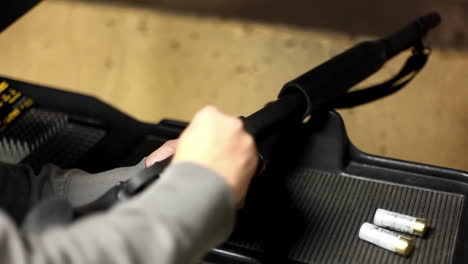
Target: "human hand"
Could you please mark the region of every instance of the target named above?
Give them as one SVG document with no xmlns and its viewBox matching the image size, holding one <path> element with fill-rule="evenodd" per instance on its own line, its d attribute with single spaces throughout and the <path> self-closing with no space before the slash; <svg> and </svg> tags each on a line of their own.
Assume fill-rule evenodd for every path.
<svg viewBox="0 0 468 264">
<path fill-rule="evenodd" d="M 147 168 L 151 167 L 154 163 L 161 161 L 171 156 L 176 152 L 176 148 L 178 143 L 178 139 L 172 139 L 174 140 L 169 140 L 167 141 L 161 146 L 147 157 L 145 161 L 145 164 Z"/>
<path fill-rule="evenodd" d="M 176 162 L 187 161 L 197 163 L 213 170 L 223 177 L 234 192 L 235 198 L 238 205 L 242 203 L 245 197 L 252 178 L 256 170 L 258 163 L 258 158 L 255 143 L 252 136 L 245 131 L 243 125 L 242 121 L 237 118 L 224 114 L 214 107 L 208 106 L 199 111 L 194 117 L 189 125 L 182 134 L 178 142 L 169 144 L 177 144 L 177 149 L 172 162 Z"/>
</svg>

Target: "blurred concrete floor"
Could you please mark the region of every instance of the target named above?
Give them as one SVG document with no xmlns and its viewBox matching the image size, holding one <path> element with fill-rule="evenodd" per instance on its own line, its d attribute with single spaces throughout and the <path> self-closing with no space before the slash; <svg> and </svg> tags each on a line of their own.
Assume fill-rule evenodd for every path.
<svg viewBox="0 0 468 264">
<path fill-rule="evenodd" d="M 349 34 L 236 19 L 175 13 L 132 6 L 88 2 L 44 1 L 0 35 L 0 75 L 65 89 L 95 96 L 141 120 L 155 122 L 163 118 L 189 119 L 203 105 L 212 104 L 233 115 L 248 115 L 275 97 L 284 83 L 362 39 Z M 371 153 L 408 160 L 468 170 L 468 121 L 468 106 L 465 101 L 468 94 L 468 53 L 451 50 L 434 50 L 428 65 L 416 79 L 402 91 L 383 100 L 342 112 L 351 139 L 358 148 Z M 400 55 L 367 83 L 373 83 L 387 78 L 398 71 L 405 57 Z"/>
</svg>

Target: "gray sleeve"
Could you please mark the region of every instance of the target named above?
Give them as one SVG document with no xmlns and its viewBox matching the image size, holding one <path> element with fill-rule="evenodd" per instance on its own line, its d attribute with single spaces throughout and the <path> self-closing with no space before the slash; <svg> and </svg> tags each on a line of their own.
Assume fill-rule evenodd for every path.
<svg viewBox="0 0 468 264">
<path fill-rule="evenodd" d="M 74 263 L 150 264 L 193 263 L 200 259 L 209 249 L 223 242 L 231 233 L 234 223 L 235 209 L 234 196 L 231 189 L 223 179 L 213 171 L 192 163 L 176 163 L 167 168 L 160 180 L 138 196 L 113 208 L 110 212 L 99 214 L 82 219 L 67 227 L 52 228 L 41 234 L 22 236 L 8 217 L 0 212 L 0 263 L 46 263 L 51 264 Z"/>
<path fill-rule="evenodd" d="M 38 200 L 53 196 L 59 196 L 67 200 L 74 206 L 79 206 L 91 202 L 95 200 L 111 188 L 120 182 L 137 175 L 147 174 L 152 175 L 155 168 L 145 168 L 145 158 L 141 162 L 134 166 L 117 168 L 112 170 L 91 174 L 79 169 L 63 170 L 51 164 L 44 166 L 40 173 L 39 178 L 48 178 L 41 187 L 41 193 Z"/>
<path fill-rule="evenodd" d="M 93 201 L 120 182 L 137 175 L 155 175 L 157 168 L 153 167 L 149 168 L 145 168 L 145 160 L 143 160 L 135 166 L 117 168 L 112 170 L 93 174 L 78 169 L 64 170 L 52 164 L 45 164 L 37 174 L 31 167 L 24 165 L 15 165 L 0 163 L 0 208 L 4 210 L 13 218 L 16 223 L 21 223 L 28 211 L 35 206 L 42 200 L 53 197 L 60 197 L 65 199 L 75 206 L 79 206 Z"/>
</svg>

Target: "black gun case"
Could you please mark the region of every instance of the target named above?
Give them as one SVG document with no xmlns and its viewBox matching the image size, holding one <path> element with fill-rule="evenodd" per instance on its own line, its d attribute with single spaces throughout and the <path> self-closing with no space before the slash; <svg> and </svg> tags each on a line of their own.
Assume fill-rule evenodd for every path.
<svg viewBox="0 0 468 264">
<path fill-rule="evenodd" d="M 370 155 L 359 151 L 348 139 L 343 121 L 337 112 L 332 111 L 318 114 L 297 128 L 283 131 L 270 146 L 273 150 L 266 172 L 254 179 L 244 208 L 239 210 L 235 231 L 226 243 L 215 249 L 205 258 L 204 263 L 467 263 L 468 222 L 465 198 L 468 193 L 468 178 L 466 172 Z M 142 123 L 92 97 L 3 78 L 35 100 L 38 105 L 16 122 L 2 136 L 2 140 L 27 145 L 30 152 L 19 162 L 38 168 L 49 161 L 65 168 L 81 168 L 91 173 L 134 164 L 150 153 L 168 139 L 177 138 L 187 123 L 171 120 L 163 120 L 157 124 Z M 430 229 L 424 238 L 415 238 L 416 244 L 414 252 L 406 258 L 358 239 L 359 226 L 365 222 L 370 222 L 377 207 L 428 219 Z M 15 150 L 0 148 L 4 155 Z"/>
</svg>

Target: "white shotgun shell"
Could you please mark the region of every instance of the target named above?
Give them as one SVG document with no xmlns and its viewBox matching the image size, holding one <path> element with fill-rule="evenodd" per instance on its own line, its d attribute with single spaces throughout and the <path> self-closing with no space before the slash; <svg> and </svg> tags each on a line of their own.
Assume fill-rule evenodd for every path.
<svg viewBox="0 0 468 264">
<path fill-rule="evenodd" d="M 382 209 L 377 209 L 375 213 L 373 222 L 375 225 L 383 227 L 397 231 L 421 237 L 423 237 L 426 231 L 427 227 L 427 220 L 390 211 Z"/>
<path fill-rule="evenodd" d="M 412 239 L 401 235 L 392 231 L 388 230 L 366 222 L 361 227 L 359 231 L 359 238 L 363 240 L 371 243 L 378 246 L 406 257 L 411 253 L 414 248 L 414 243 Z"/>
</svg>

